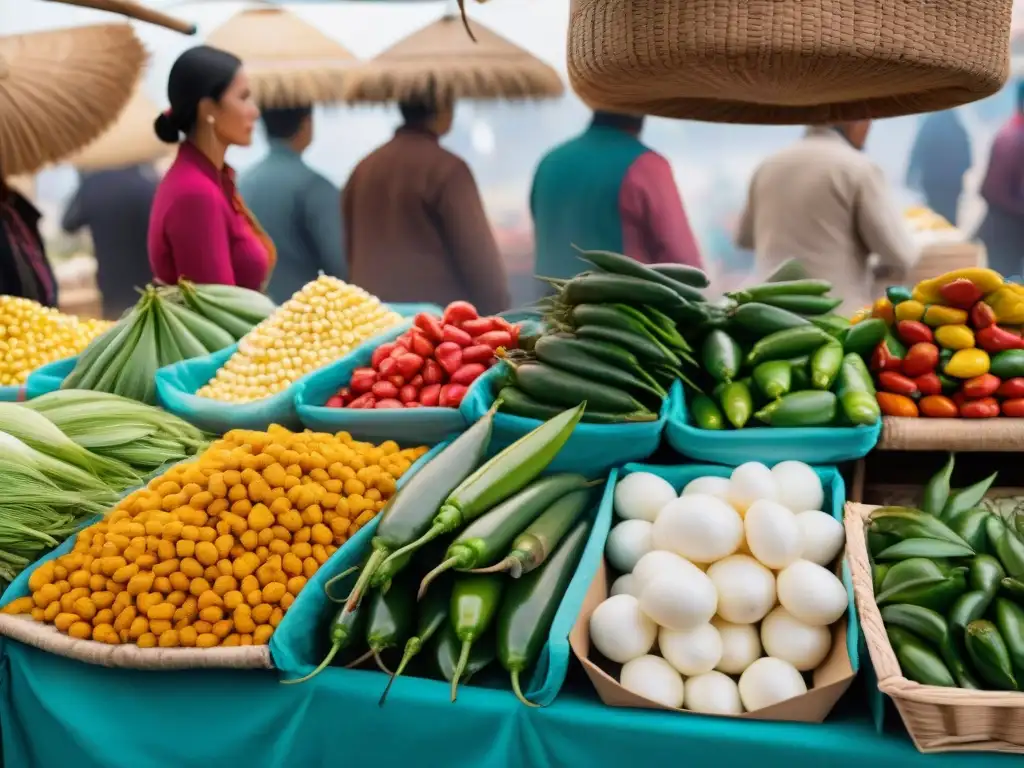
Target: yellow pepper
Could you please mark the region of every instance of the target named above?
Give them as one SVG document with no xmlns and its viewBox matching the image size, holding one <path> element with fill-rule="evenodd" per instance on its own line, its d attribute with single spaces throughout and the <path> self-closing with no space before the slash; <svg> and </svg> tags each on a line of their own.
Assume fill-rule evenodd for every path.
<svg viewBox="0 0 1024 768">
<path fill-rule="evenodd" d="M 951 271 L 931 279 L 922 281 L 915 286 L 914 293 L 920 292 L 925 298 L 925 303 L 938 301 L 941 296 L 938 289 L 958 279 L 969 279 L 984 295 L 994 291 L 1004 285 L 1004 279 L 1001 274 L 991 269 L 975 267 L 970 267 Z"/>
<path fill-rule="evenodd" d="M 968 317 L 968 311 L 961 309 L 934 304 L 927 307 L 924 313 L 923 319 L 924 323 L 930 326 L 935 327 L 947 325 L 961 325 L 966 324 Z"/>
<path fill-rule="evenodd" d="M 895 318 L 894 307 L 888 298 L 882 297 L 875 301 L 870 311 L 870 316 L 874 318 L 881 319 L 890 327 L 894 324 Z"/>
<path fill-rule="evenodd" d="M 1024 296 L 1013 286 L 1007 284 L 986 296 L 984 300 L 995 312 L 997 321 L 1001 324 L 1024 324 Z"/>
<path fill-rule="evenodd" d="M 947 375 L 962 379 L 969 379 L 989 372 L 990 362 L 989 356 L 984 350 L 976 349 L 961 349 L 955 353 L 945 366 L 944 371 Z"/>
<path fill-rule="evenodd" d="M 959 324 L 957 325 L 944 325 L 937 328 L 934 334 L 936 342 L 942 347 L 947 349 L 954 350 L 968 349 L 975 346 L 975 339 L 974 332 L 966 325 Z"/>
<path fill-rule="evenodd" d="M 907 320 L 910 321 L 920 321 L 925 312 L 925 305 L 921 302 L 917 300 L 909 300 L 898 303 L 894 309 L 894 317 L 896 322 Z"/>
</svg>

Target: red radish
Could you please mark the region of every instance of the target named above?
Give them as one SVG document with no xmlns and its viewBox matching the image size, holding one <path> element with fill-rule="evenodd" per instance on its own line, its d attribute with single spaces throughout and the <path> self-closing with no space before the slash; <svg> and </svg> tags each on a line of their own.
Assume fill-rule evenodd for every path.
<svg viewBox="0 0 1024 768">
<path fill-rule="evenodd" d="M 462 348 L 455 342 L 446 341 L 438 346 L 435 353 L 435 358 L 442 369 L 450 375 L 456 371 L 462 365 Z"/>
<path fill-rule="evenodd" d="M 366 393 L 353 400 L 348 406 L 349 408 L 364 409 L 372 409 L 375 407 L 376 399 L 372 393 Z"/>
<path fill-rule="evenodd" d="M 491 347 L 481 344 L 468 347 L 462 350 L 462 361 L 464 365 L 470 363 L 480 363 L 488 365 L 494 360 L 494 351 Z"/>
<path fill-rule="evenodd" d="M 373 352 L 371 356 L 371 367 L 378 370 L 381 362 L 389 356 L 396 346 L 392 341 L 381 345 L 375 350 Z"/>
<path fill-rule="evenodd" d="M 414 319 L 414 325 L 422 330 L 428 339 L 435 343 L 440 343 L 443 339 L 443 327 L 441 322 L 436 318 L 426 313 L 418 313 Z"/>
<path fill-rule="evenodd" d="M 444 377 L 444 371 L 436 360 L 430 359 L 426 360 L 422 371 L 423 383 L 428 385 L 441 383 Z"/>
<path fill-rule="evenodd" d="M 443 330 L 444 342 L 453 342 L 462 347 L 471 345 L 472 341 L 472 336 L 467 332 L 453 325 L 445 325 Z"/>
<path fill-rule="evenodd" d="M 389 357 L 398 359 L 403 355 L 407 354 L 411 348 L 411 340 L 405 337 L 401 337 L 396 343 L 396 346 L 389 355 Z"/>
<path fill-rule="evenodd" d="M 326 403 L 324 407 L 333 408 L 339 408 L 344 406 L 344 401 L 342 397 L 338 395 L 336 395 L 329 398 Z"/>
<path fill-rule="evenodd" d="M 418 408 L 425 407 L 421 403 L 412 401 L 414 402 L 407 402 L 403 405 L 406 409 L 411 408 Z"/>
<path fill-rule="evenodd" d="M 486 366 L 479 363 L 465 364 L 456 371 L 450 378 L 450 383 L 454 385 L 461 385 L 468 386 L 486 370 Z"/>
<path fill-rule="evenodd" d="M 412 402 L 418 399 L 419 395 L 419 390 L 414 386 L 408 384 L 400 388 L 399 393 L 399 399 L 404 403 Z"/>
<path fill-rule="evenodd" d="M 479 318 L 478 312 L 474 305 L 466 301 L 453 301 L 445 308 L 443 316 L 443 323 L 459 326 L 465 322 Z"/>
<path fill-rule="evenodd" d="M 494 349 L 511 346 L 512 338 L 510 332 L 494 330 L 476 337 L 473 344 L 484 344 Z"/>
<path fill-rule="evenodd" d="M 466 393 L 467 387 L 457 384 L 450 384 L 442 386 L 438 403 L 443 407 L 458 407 Z"/>
<path fill-rule="evenodd" d="M 390 398 L 386 398 L 378 401 L 376 405 L 376 409 L 399 409 L 404 407 L 403 403 L 396 399 Z"/>
<path fill-rule="evenodd" d="M 357 394 L 362 394 L 369 391 L 376 380 L 377 374 L 373 369 L 367 368 L 357 368 L 353 373 L 350 382 L 349 387 L 351 391 Z"/>
<path fill-rule="evenodd" d="M 422 388 L 424 384 L 424 378 L 422 374 L 416 374 L 408 383 L 418 389 Z M 429 363 L 430 361 L 426 361 Z"/>
<path fill-rule="evenodd" d="M 397 398 L 399 390 L 394 384 L 388 381 L 377 381 L 373 386 L 371 390 L 372 394 L 378 399 Z"/>
<path fill-rule="evenodd" d="M 336 392 L 336 396 L 340 397 L 344 400 L 352 400 L 352 395 L 351 390 L 347 387 L 342 387 Z"/>
<path fill-rule="evenodd" d="M 427 359 L 433 356 L 435 348 L 434 344 L 429 341 L 423 334 L 414 334 L 412 337 L 411 351 L 424 358 Z"/>
<path fill-rule="evenodd" d="M 386 377 L 393 373 L 397 373 L 397 359 L 389 357 L 380 362 L 377 369 L 381 376 Z"/>
<path fill-rule="evenodd" d="M 424 362 L 424 358 L 417 354 L 410 352 L 409 351 L 396 358 L 398 372 L 407 379 L 411 379 L 415 375 L 422 369 Z"/>
<path fill-rule="evenodd" d="M 432 407 L 438 405 L 441 388 L 441 384 L 430 384 L 421 389 L 419 400 L 422 405 Z"/>
<path fill-rule="evenodd" d="M 485 317 L 463 322 L 460 327 L 472 337 L 476 337 L 495 329 L 494 319 L 490 317 Z"/>
<path fill-rule="evenodd" d="M 400 375 L 394 374 L 385 378 L 384 380 L 392 384 L 397 388 L 401 388 L 403 386 L 407 383 L 405 378 Z"/>
</svg>

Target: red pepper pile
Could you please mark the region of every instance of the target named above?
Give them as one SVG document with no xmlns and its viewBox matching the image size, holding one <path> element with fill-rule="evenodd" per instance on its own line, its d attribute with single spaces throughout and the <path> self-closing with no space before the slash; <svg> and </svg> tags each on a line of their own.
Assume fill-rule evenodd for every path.
<svg viewBox="0 0 1024 768">
<path fill-rule="evenodd" d="M 458 407 L 472 382 L 496 362 L 495 349 L 518 349 L 519 327 L 497 316 L 481 317 L 473 305 L 462 300 L 448 304 L 441 319 L 426 313 L 420 313 L 414 319 L 413 327 L 395 340 L 381 345 L 373 352 L 369 367 L 356 368 L 350 382 L 327 401 L 326 407 L 335 408 L 384 409 L 430 407 Z"/>
</svg>

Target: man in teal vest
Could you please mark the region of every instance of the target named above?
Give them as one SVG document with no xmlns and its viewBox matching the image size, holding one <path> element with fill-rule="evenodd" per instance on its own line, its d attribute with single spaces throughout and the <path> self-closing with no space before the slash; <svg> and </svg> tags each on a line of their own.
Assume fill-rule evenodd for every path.
<svg viewBox="0 0 1024 768">
<path fill-rule="evenodd" d="M 626 254 L 645 264 L 666 262 L 702 266 L 701 258 L 667 160 L 639 141 L 644 117 L 595 112 L 591 124 L 583 133 L 550 151 L 540 162 L 534 178 L 530 200 L 535 233 L 535 274 L 568 279 L 586 268 L 571 246 L 612 251 Z"/>
</svg>

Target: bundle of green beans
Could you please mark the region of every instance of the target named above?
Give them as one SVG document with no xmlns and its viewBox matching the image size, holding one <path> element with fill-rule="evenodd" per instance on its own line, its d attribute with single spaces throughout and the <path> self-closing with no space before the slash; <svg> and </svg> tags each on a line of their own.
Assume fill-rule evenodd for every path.
<svg viewBox="0 0 1024 768">
<path fill-rule="evenodd" d="M 537 660 L 564 592 L 573 575 L 588 537 L 595 483 L 578 474 L 541 475 L 561 449 L 584 412 L 583 405 L 559 414 L 485 462 L 495 408 L 457 439 L 397 492 L 385 508 L 360 575 L 326 631 L 330 648 L 322 663 L 307 676 L 290 682 L 302 682 L 318 674 L 342 652 L 349 667 L 371 660 L 391 676 L 380 700 L 383 704 L 394 680 L 415 662 L 424 674 L 450 681 L 453 702 L 459 685 L 497 658 L 511 677 L 512 688 L 519 700 L 531 705 L 521 691 L 520 676 Z M 399 663 L 392 674 L 384 656 L 394 654 Z M 349 577 L 347 571 L 326 586 Z"/>
<path fill-rule="evenodd" d="M 671 385 L 678 379 L 689 381 L 697 366 L 693 349 L 679 328 L 715 321 L 722 313 L 705 301 L 700 289 L 708 286 L 708 278 L 700 269 L 678 265 L 644 265 L 624 255 L 601 251 L 580 251 L 581 258 L 593 267 L 568 281 L 542 278 L 557 288 L 557 295 L 545 302 L 550 329 L 538 337 L 529 352 L 512 352 L 505 357 L 512 370 L 509 385 L 500 391 L 501 411 L 534 419 L 550 418 L 562 409 L 587 400 L 588 406 L 583 421 L 607 424 L 654 421 Z"/>
</svg>

